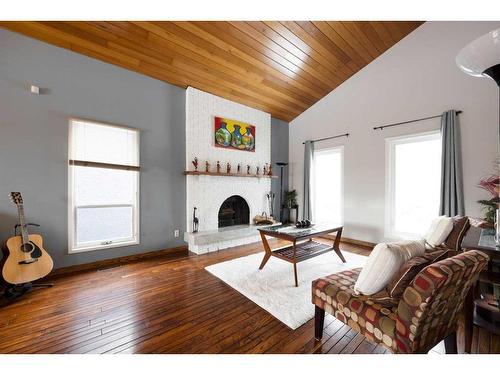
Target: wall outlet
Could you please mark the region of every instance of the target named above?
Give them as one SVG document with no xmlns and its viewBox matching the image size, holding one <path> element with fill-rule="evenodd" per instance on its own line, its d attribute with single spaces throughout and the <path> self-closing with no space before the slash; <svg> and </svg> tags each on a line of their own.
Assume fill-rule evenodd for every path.
<svg viewBox="0 0 500 375">
<path fill-rule="evenodd" d="M 174 231 L 174 237 L 179 237 L 180 233 L 181 232 L 177 229 L 175 230 Z"/>
</svg>

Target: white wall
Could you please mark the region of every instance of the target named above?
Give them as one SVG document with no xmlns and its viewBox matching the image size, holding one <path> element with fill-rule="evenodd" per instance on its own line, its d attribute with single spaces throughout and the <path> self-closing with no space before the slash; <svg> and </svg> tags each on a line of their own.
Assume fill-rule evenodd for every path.
<svg viewBox="0 0 500 375">
<path fill-rule="evenodd" d="M 255 173 L 255 169 L 258 165 L 262 174 L 264 163 L 271 163 L 271 117 L 268 113 L 189 87 L 186 92 L 186 170 L 195 170 L 191 162 L 196 156 L 199 161 L 199 170 L 204 172 L 206 159 L 210 162 L 211 171 L 215 171 L 217 161 L 221 162 L 222 172 L 226 172 L 226 163 L 231 163 L 233 173 L 236 172 L 237 164 L 240 163 L 245 174 L 247 164 L 251 166 L 251 173 Z M 192 212 L 194 207 L 198 207 L 199 231 L 213 230 L 218 228 L 218 211 L 224 200 L 233 195 L 241 195 L 247 202 L 250 209 L 250 221 L 256 215 L 268 210 L 266 198 L 266 194 L 271 190 L 270 178 L 225 177 L 211 176 L 187 176 L 187 200 L 186 204 L 187 216 L 187 230 L 191 232 Z M 250 124 L 255 126 L 255 152 L 219 148 L 214 146 L 214 120 L 216 116 L 229 118 Z"/>
<path fill-rule="evenodd" d="M 463 110 L 460 116 L 462 140 L 465 203 L 466 215 L 481 216 L 480 206 L 475 202 L 488 195 L 475 186 L 481 177 L 493 171 L 493 163 L 497 155 L 498 108 L 499 104 L 497 88 L 494 81 L 467 76 L 456 67 L 454 59 L 459 50 L 469 42 L 493 29 L 500 27 L 500 22 L 427 22 L 310 108 L 290 123 L 290 186 L 299 192 L 299 201 L 302 205 L 303 165 L 303 141 L 349 132 L 351 137 L 316 143 L 318 149 L 344 144 L 344 164 L 345 177 L 344 194 L 344 220 L 346 237 L 373 242 L 384 241 L 385 197 L 385 138 L 389 137 L 438 129 L 440 125 L 439 119 L 397 127 L 380 132 L 372 130 L 373 126 L 402 121 L 439 114 L 448 109 Z"/>
</svg>

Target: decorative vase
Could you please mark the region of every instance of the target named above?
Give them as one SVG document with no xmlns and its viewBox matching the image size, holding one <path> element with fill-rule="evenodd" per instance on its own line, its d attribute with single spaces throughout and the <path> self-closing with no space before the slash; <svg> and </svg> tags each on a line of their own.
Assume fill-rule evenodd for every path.
<svg viewBox="0 0 500 375">
<path fill-rule="evenodd" d="M 221 122 L 220 127 L 216 132 L 215 137 L 217 144 L 218 144 L 225 147 L 229 146 L 231 142 L 231 133 L 226 129 L 227 124 L 225 122 Z"/>
<path fill-rule="evenodd" d="M 245 148 L 247 151 L 251 151 L 254 149 L 255 143 L 254 137 L 251 132 L 250 128 L 246 128 L 246 133 L 243 135 L 242 140 L 243 145 L 244 143 Z"/>
<path fill-rule="evenodd" d="M 243 145 L 242 142 L 242 135 L 240 131 L 240 126 L 238 125 L 234 125 L 234 132 L 233 130 L 231 141 L 231 145 L 235 148 L 240 149 L 244 149 L 245 147 L 244 143 Z"/>
</svg>

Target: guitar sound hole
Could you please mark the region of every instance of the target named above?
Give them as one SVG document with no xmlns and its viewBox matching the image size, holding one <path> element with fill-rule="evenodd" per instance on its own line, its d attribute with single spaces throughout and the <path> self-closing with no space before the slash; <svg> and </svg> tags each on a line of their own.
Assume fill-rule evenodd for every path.
<svg viewBox="0 0 500 375">
<path fill-rule="evenodd" d="M 34 250 L 35 248 L 35 246 L 31 243 L 26 243 L 22 245 L 21 248 L 22 251 L 28 253 Z"/>
</svg>

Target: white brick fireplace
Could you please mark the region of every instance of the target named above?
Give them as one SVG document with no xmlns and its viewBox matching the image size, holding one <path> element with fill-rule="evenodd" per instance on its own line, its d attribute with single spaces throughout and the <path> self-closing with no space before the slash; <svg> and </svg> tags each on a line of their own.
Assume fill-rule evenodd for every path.
<svg viewBox="0 0 500 375">
<path fill-rule="evenodd" d="M 205 171 L 205 161 L 209 161 L 211 171 L 215 171 L 218 160 L 221 164 L 221 170 L 225 172 L 227 162 L 231 163 L 232 171 L 236 171 L 238 163 L 242 165 L 242 169 L 246 173 L 246 165 L 250 165 L 253 174 L 258 165 L 261 171 L 265 163 L 270 163 L 271 127 L 271 115 L 267 113 L 233 102 L 199 90 L 189 87 L 186 92 L 186 170 L 195 170 L 192 161 L 196 156 L 199 162 L 198 171 Z M 187 216 L 187 232 L 184 237 L 188 243 L 190 250 L 199 254 L 241 244 L 253 242 L 259 239 L 257 231 L 253 226 L 243 226 L 218 228 L 218 213 L 221 205 L 229 196 L 238 195 L 245 199 L 250 209 L 250 223 L 254 216 L 268 210 L 266 195 L 271 189 L 270 178 L 231 177 L 227 176 L 188 175 L 186 184 L 187 192 L 186 210 Z M 241 121 L 255 126 L 255 152 L 219 148 L 214 146 L 214 119 L 217 116 Z M 199 220 L 199 232 L 193 236 L 192 232 L 193 207 L 197 207 L 196 215 Z"/>
</svg>

